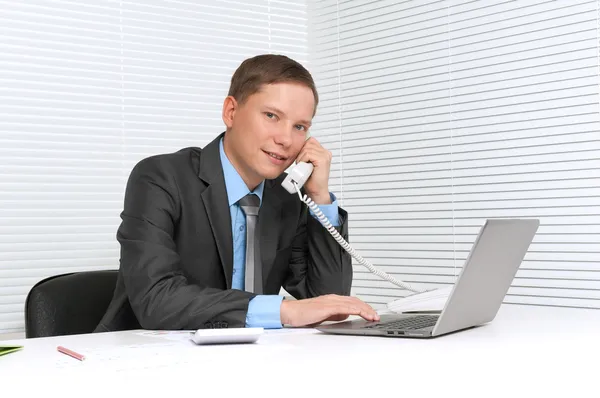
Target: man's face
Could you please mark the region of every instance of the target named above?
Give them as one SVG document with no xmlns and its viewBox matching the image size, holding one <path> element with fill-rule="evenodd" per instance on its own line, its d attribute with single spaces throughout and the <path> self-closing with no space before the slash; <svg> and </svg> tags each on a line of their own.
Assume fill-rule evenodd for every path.
<svg viewBox="0 0 600 398">
<path fill-rule="evenodd" d="M 225 101 L 223 109 L 223 119 L 228 128 L 224 144 L 227 155 L 251 190 L 264 179 L 272 179 L 282 174 L 295 160 L 304 145 L 314 112 L 315 102 L 312 90 L 305 85 L 294 83 L 278 83 L 263 86 L 260 91 L 252 95 L 241 105 L 229 97 Z"/>
</svg>

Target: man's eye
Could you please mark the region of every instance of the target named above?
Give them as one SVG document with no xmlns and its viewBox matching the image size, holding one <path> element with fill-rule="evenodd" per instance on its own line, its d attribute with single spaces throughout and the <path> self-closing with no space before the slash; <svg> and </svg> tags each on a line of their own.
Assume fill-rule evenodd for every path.
<svg viewBox="0 0 600 398">
<path fill-rule="evenodd" d="M 270 112 L 266 112 L 266 116 L 269 118 L 271 118 L 271 119 L 275 117 L 275 116 L 274 114 Z"/>
<path fill-rule="evenodd" d="M 297 125 L 295 126 L 297 130 L 302 130 L 300 131 L 305 130 L 306 130 L 305 126 L 301 125 Z"/>
</svg>

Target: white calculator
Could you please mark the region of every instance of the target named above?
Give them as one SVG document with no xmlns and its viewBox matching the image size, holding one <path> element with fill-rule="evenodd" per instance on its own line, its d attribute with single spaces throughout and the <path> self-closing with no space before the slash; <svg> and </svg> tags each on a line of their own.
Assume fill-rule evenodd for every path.
<svg viewBox="0 0 600 398">
<path fill-rule="evenodd" d="M 197 344 L 201 345 L 216 344 L 232 344 L 255 343 L 260 337 L 264 333 L 264 329 L 260 327 L 255 327 L 253 328 L 229 328 L 207 329 L 198 329 L 192 336 L 192 341 Z"/>
</svg>

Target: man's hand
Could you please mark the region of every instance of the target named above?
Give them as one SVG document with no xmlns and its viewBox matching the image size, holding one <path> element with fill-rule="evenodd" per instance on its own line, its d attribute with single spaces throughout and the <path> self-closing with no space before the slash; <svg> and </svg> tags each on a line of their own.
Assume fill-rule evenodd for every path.
<svg viewBox="0 0 600 398">
<path fill-rule="evenodd" d="M 368 321 L 379 321 L 379 316 L 372 307 L 357 298 L 353 297 L 341 296 L 332 294 L 309 299 L 294 301 L 283 300 L 281 307 L 281 321 L 283 325 L 298 326 L 312 326 L 325 321 L 341 321 L 347 318 L 351 315 L 358 315 Z"/>
<path fill-rule="evenodd" d="M 312 163 L 314 167 L 311 175 L 304 186 L 307 195 L 317 204 L 331 204 L 328 186 L 332 156 L 331 152 L 325 149 L 315 138 L 311 137 L 305 143 L 295 162 L 308 162 Z"/>
</svg>

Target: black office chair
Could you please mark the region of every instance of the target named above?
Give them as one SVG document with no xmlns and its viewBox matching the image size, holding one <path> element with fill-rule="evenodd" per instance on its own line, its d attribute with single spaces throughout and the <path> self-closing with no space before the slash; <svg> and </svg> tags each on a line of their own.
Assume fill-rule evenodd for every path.
<svg viewBox="0 0 600 398">
<path fill-rule="evenodd" d="M 26 338 L 42 337 L 88 333 L 93 332 L 103 316 L 112 298 L 116 284 L 118 271 L 114 270 L 102 270 L 70 273 L 48 277 L 40 281 L 32 287 L 26 299 L 25 306 L 25 320 Z"/>
</svg>

